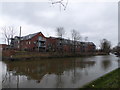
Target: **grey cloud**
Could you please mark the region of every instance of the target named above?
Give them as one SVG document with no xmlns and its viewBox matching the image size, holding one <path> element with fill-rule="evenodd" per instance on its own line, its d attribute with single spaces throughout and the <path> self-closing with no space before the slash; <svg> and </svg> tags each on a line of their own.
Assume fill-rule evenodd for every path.
<svg viewBox="0 0 120 90">
<path fill-rule="evenodd" d="M 10 17 L 11 18 L 16 19 L 20 19 L 20 20 L 25 22 L 29 25 L 37 26 L 38 27 L 40 26 L 44 28 L 49 28 L 54 29 L 59 26 L 63 26 L 68 34 L 70 34 L 70 30 L 73 29 L 79 30 L 78 31 L 82 34 L 87 33 L 91 33 L 89 34 L 88 34 L 89 40 L 94 41 L 92 42 L 98 43 L 99 40 L 103 38 L 106 38 L 113 41 L 114 43 L 114 45 L 117 41 L 118 40 L 112 40 L 118 38 L 117 37 L 116 35 L 117 33 L 117 11 L 117 3 L 69 3 L 67 7 L 66 11 L 61 11 L 59 10 L 59 6 L 57 5 L 52 6 L 50 3 L 45 2 L 42 2 L 38 3 L 2 3 L 2 15 L 5 15 Z M 45 31 L 49 32 L 51 31 L 47 30 Z M 110 36 L 111 34 L 110 33 L 114 34 L 111 36 Z M 47 17 L 47 13 L 48 15 L 50 17 Z M 97 37 L 96 35 L 97 33 Z"/>
</svg>

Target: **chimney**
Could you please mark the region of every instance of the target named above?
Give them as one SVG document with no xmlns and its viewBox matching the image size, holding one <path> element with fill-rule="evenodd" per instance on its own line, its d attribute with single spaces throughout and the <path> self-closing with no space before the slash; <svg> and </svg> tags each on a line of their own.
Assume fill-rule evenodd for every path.
<svg viewBox="0 0 120 90">
<path fill-rule="evenodd" d="M 21 37 L 21 25 L 20 28 L 20 32 L 19 37 Z"/>
</svg>

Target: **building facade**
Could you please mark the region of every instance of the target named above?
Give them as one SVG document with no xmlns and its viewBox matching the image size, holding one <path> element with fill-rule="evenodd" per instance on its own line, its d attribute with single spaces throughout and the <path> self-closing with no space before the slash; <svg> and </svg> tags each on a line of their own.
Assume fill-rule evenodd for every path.
<svg viewBox="0 0 120 90">
<path fill-rule="evenodd" d="M 11 40 L 11 44 L 12 48 L 18 50 L 33 51 L 38 51 L 42 52 L 46 51 L 46 38 L 41 32 L 37 32 L 39 33 L 30 34 L 26 36 L 21 37 L 17 37 L 17 36 L 13 39 Z"/>
<path fill-rule="evenodd" d="M 5 44 L 0 44 L 0 48 L 1 52 L 3 50 L 7 50 L 11 47 L 9 45 Z"/>
<path fill-rule="evenodd" d="M 26 36 L 20 37 L 16 36 L 15 38 L 11 39 L 11 48 L 18 50 L 32 51 L 47 52 L 68 52 L 66 53 L 73 52 L 80 52 L 78 53 L 87 52 L 94 52 L 96 48 L 95 44 L 92 42 L 86 42 L 74 41 L 67 39 L 62 38 L 50 37 L 45 37 L 41 32 L 37 32 L 39 33 L 30 34 Z"/>
</svg>

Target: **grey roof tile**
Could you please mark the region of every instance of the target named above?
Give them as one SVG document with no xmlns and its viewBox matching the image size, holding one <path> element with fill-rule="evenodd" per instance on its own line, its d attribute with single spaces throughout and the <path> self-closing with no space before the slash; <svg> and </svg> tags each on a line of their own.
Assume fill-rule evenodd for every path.
<svg viewBox="0 0 120 90">
<path fill-rule="evenodd" d="M 39 31 L 38 33 L 30 34 L 26 36 L 21 37 L 21 40 L 26 40 L 30 39 L 39 33 L 40 33 Z"/>
</svg>

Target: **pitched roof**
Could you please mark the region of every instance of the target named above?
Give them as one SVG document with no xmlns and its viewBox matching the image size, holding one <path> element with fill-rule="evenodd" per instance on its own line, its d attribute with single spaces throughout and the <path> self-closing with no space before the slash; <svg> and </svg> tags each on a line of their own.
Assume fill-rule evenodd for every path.
<svg viewBox="0 0 120 90">
<path fill-rule="evenodd" d="M 38 32 L 38 33 L 30 34 L 26 36 L 21 37 L 21 40 L 27 40 L 32 38 L 39 33 L 41 33 L 42 32 Z"/>
</svg>

